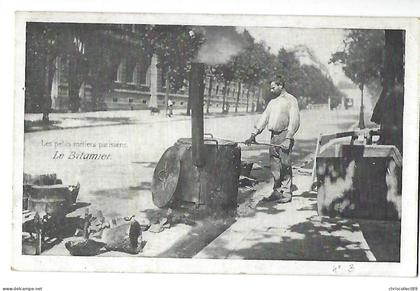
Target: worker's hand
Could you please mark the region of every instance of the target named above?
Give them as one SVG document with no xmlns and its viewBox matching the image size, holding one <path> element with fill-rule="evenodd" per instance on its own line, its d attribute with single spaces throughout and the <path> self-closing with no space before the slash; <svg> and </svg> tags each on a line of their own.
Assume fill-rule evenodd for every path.
<svg viewBox="0 0 420 291">
<path fill-rule="evenodd" d="M 287 138 L 280 144 L 280 148 L 285 151 L 289 151 L 291 147 L 292 143 L 292 139 L 288 138 Z"/>
<path fill-rule="evenodd" d="M 249 146 L 250 145 L 253 143 L 257 143 L 256 142 L 255 138 L 256 136 L 253 132 L 250 137 L 249 139 L 248 137 L 247 141 L 246 139 L 244 143 Z"/>
</svg>

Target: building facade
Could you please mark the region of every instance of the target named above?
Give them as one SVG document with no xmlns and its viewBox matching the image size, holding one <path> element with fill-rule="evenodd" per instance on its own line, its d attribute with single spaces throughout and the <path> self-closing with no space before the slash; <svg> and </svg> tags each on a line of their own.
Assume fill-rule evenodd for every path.
<svg viewBox="0 0 420 291">
<path fill-rule="evenodd" d="M 107 90 L 99 94 L 93 94 L 92 79 L 81 80 L 78 95 L 78 111 L 111 110 L 139 110 L 151 107 L 165 108 L 167 97 L 172 100 L 175 108 L 186 108 L 188 101 L 188 80 L 184 81 L 184 86 L 175 92 L 172 88 L 166 90 L 165 72 L 160 68 L 158 56 L 147 57 L 145 52 L 136 47 L 135 40 L 128 38 L 122 38 L 120 34 L 105 30 L 97 32 L 101 37 L 106 39 L 114 56 L 104 75 L 111 75 L 105 77 Z M 262 90 L 257 87 L 235 82 L 224 83 L 211 76 L 205 76 L 205 107 L 209 112 L 220 111 L 227 107 L 232 111 L 237 107 L 242 111 L 246 110 L 251 111 L 257 107 L 257 103 L 263 103 Z M 69 91 L 69 80 L 72 56 L 66 54 L 56 56 L 54 60 L 51 93 L 51 112 L 64 112 L 71 111 L 71 103 Z M 130 32 L 136 29 L 134 25 L 120 25 L 119 29 Z M 102 62 L 99 58 L 96 62 Z"/>
<path fill-rule="evenodd" d="M 103 99 L 98 102 L 99 108 L 92 108 L 92 87 L 88 82 L 83 81 L 79 89 L 80 111 L 105 110 L 136 110 L 147 109 L 151 107 L 165 108 L 166 89 L 164 77 L 160 69 L 153 60 L 149 63 L 135 63 L 125 58 L 121 58 L 114 77 L 112 89 L 108 92 L 104 94 Z M 251 111 L 255 110 L 258 102 L 262 103 L 261 91 L 259 87 L 249 86 L 235 82 L 231 82 L 225 87 L 224 82 L 218 82 L 213 76 L 206 76 L 205 81 L 204 96 L 205 108 L 209 107 L 209 111 L 222 111 L 223 103 L 223 94 L 225 94 L 225 110 L 227 105 L 231 111 L 235 108 L 238 99 L 238 107 L 242 111 L 246 110 Z M 68 73 L 69 67 L 68 62 L 65 58 L 57 57 L 55 61 L 55 70 L 51 92 L 51 110 L 57 112 L 66 112 L 70 110 L 69 104 L 68 83 Z M 188 81 L 186 80 L 186 86 L 175 92 L 171 89 L 168 96 L 174 102 L 174 108 L 186 108 L 188 101 Z"/>
</svg>

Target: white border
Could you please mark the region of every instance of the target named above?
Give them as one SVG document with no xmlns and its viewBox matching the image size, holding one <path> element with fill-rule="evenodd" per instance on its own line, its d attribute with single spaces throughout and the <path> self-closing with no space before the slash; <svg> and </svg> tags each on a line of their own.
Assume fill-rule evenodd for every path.
<svg viewBox="0 0 420 291">
<path fill-rule="evenodd" d="M 417 217 L 418 193 L 417 188 L 418 166 L 418 118 L 419 114 L 417 97 L 418 79 L 418 27 L 416 19 L 402 18 L 316 17 L 241 15 L 142 14 L 90 13 L 19 12 L 16 16 L 16 42 L 15 103 L 14 152 L 13 239 L 13 269 L 20 270 L 58 271 L 140 272 L 237 274 L 241 273 L 252 274 L 272 274 L 335 275 L 332 270 L 336 262 L 289 261 L 214 260 L 139 258 L 126 257 L 122 258 L 27 256 L 21 256 L 21 211 L 23 155 L 23 131 L 24 69 L 25 49 L 24 45 L 25 29 L 25 21 L 77 22 L 102 23 L 141 23 L 207 25 L 264 26 L 314 28 L 357 28 L 406 29 L 406 67 L 404 121 L 404 153 L 401 263 L 365 263 L 353 262 L 355 269 L 351 276 L 414 276 L 416 271 L 417 235 Z M 342 266 L 349 263 L 339 262 Z"/>
</svg>

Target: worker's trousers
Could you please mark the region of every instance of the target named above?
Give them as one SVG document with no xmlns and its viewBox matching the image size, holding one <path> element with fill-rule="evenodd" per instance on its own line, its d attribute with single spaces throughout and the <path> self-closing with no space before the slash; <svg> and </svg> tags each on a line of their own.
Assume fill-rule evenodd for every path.
<svg viewBox="0 0 420 291">
<path fill-rule="evenodd" d="M 289 149 L 284 149 L 278 146 L 271 146 L 269 151 L 270 155 L 270 166 L 272 175 L 274 179 L 274 183 L 273 190 L 283 194 L 281 195 L 286 198 L 291 197 L 292 193 L 291 189 L 292 185 L 292 178 L 291 151 L 293 147 L 294 143 L 294 139 L 291 139 L 290 145 Z M 279 133 L 272 132 L 271 139 L 271 144 L 280 145 L 285 141 L 286 137 L 287 131 L 283 131 Z"/>
</svg>

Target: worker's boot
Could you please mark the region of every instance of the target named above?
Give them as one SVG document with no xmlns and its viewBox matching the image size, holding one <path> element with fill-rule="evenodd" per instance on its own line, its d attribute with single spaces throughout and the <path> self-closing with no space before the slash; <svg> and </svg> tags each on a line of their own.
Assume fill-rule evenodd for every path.
<svg viewBox="0 0 420 291">
<path fill-rule="evenodd" d="M 291 202 L 292 198 L 292 193 L 288 192 L 282 191 L 282 195 L 280 199 L 277 200 L 278 203 L 287 203 Z"/>
<path fill-rule="evenodd" d="M 273 190 L 272 194 L 268 197 L 263 198 L 262 202 L 271 202 L 276 201 L 276 202 L 280 200 L 283 196 L 282 193 L 276 190 Z"/>
</svg>

